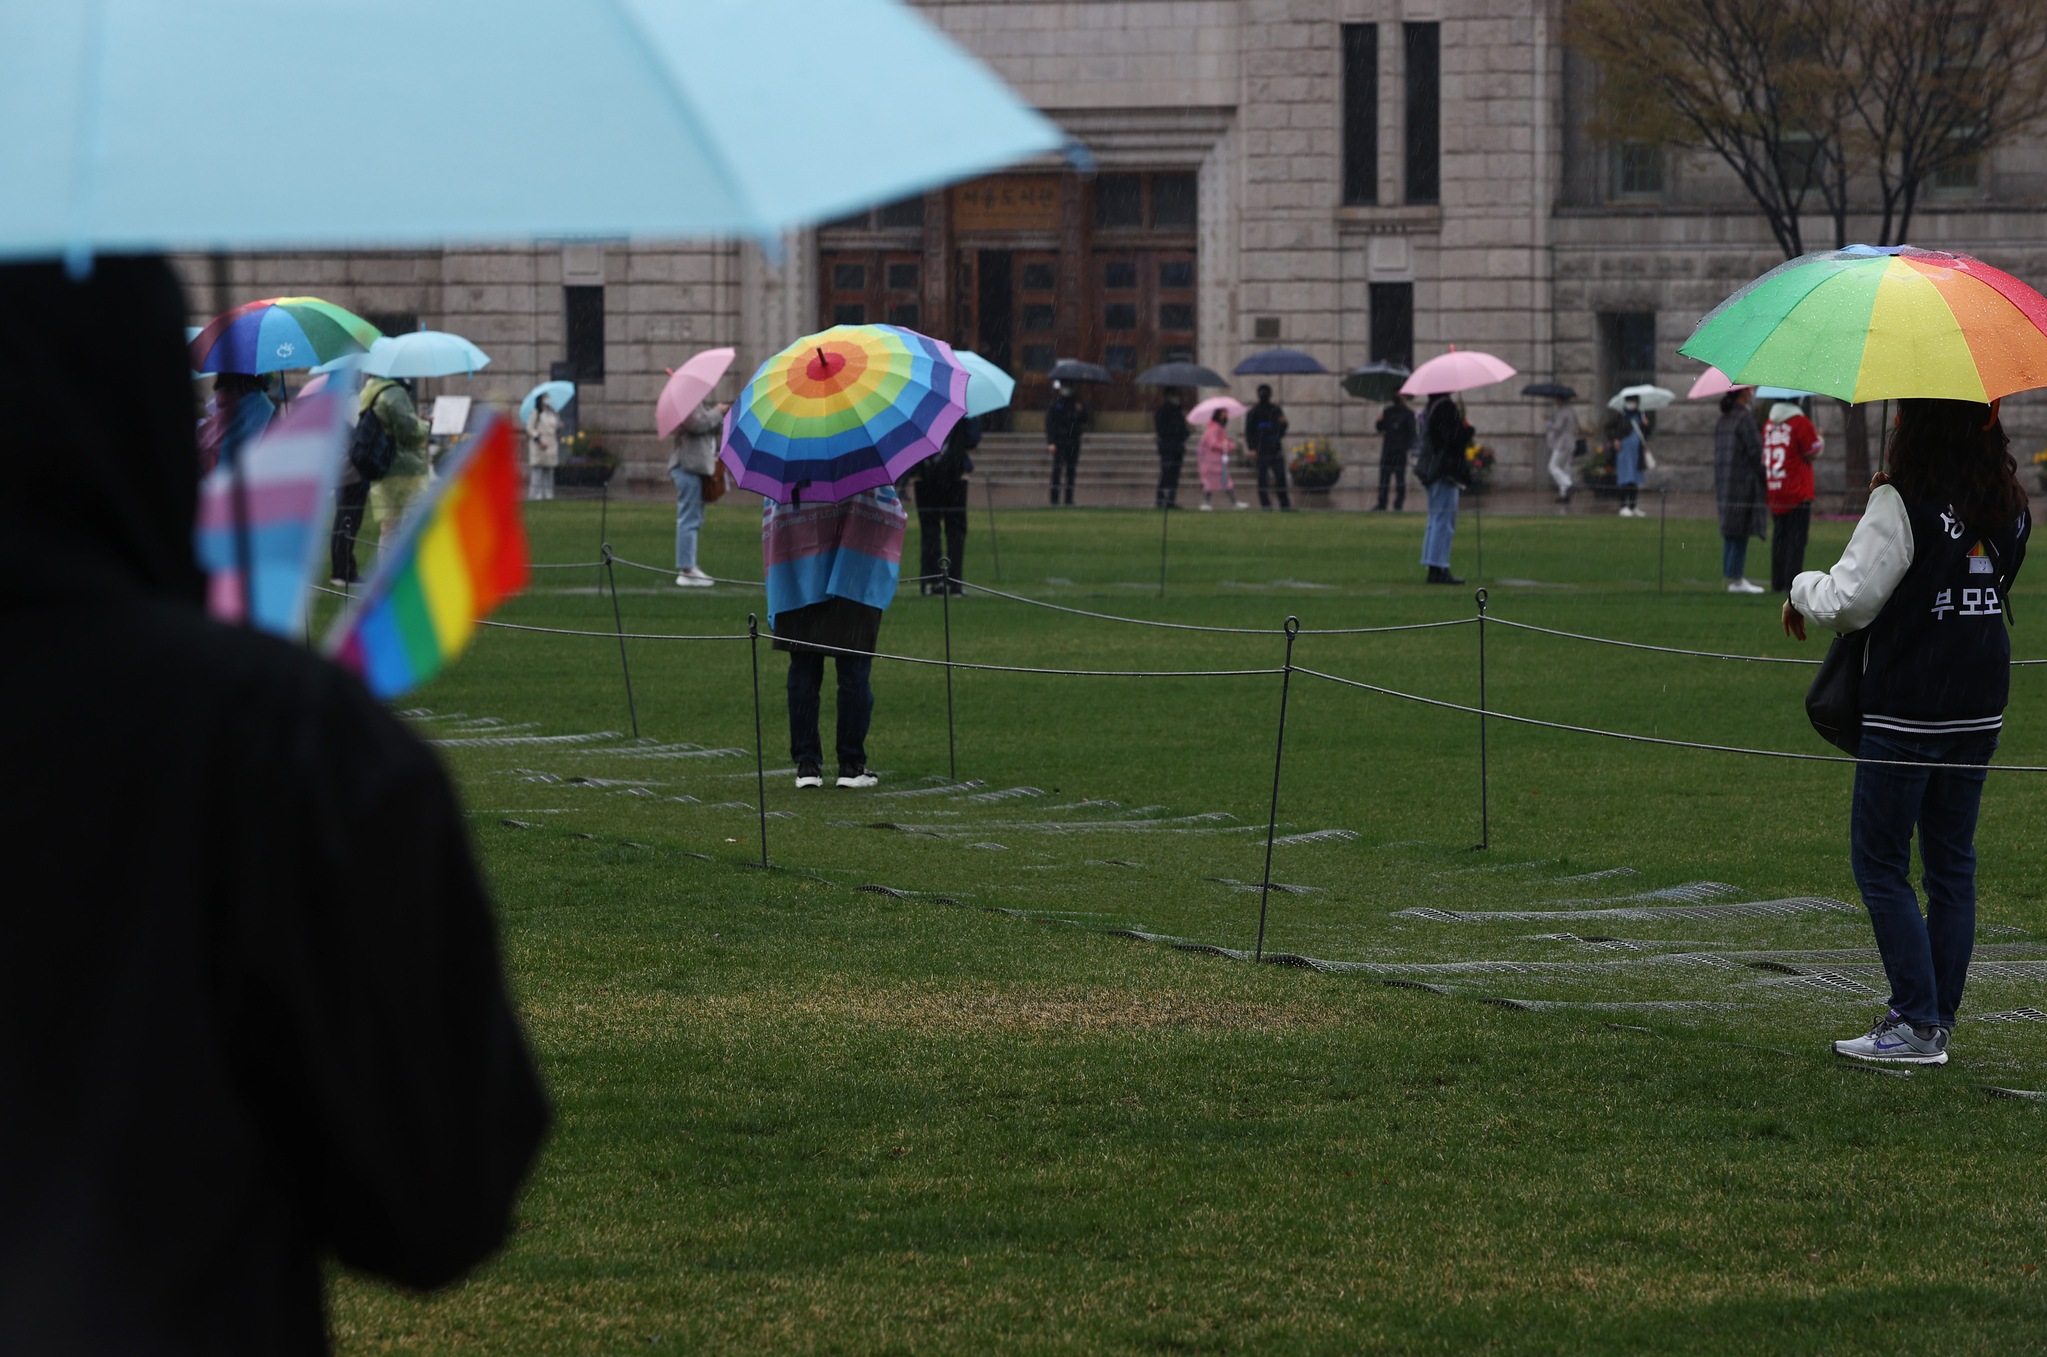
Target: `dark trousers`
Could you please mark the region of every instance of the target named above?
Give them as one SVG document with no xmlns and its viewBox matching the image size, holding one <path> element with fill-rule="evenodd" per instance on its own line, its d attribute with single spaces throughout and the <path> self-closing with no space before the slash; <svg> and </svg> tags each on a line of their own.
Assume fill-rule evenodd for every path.
<svg viewBox="0 0 2047 1357">
<path fill-rule="evenodd" d="M 915 492 L 921 544 L 921 574 L 933 582 L 941 572 L 941 558 L 950 560 L 948 579 L 956 581 L 963 577 L 964 544 L 968 526 L 968 482 L 961 480 L 946 486 L 935 486 L 928 482 L 919 482 Z"/>
<path fill-rule="evenodd" d="M 371 486 L 367 481 L 338 487 L 330 544 L 330 577 L 353 583 L 359 579 L 353 547 L 360 531 Z"/>
<path fill-rule="evenodd" d="M 1287 486 L 1287 474 L 1282 453 L 1276 452 L 1260 452 L 1256 458 L 1256 477 L 1260 507 L 1271 507 L 1267 492 L 1268 474 L 1276 488 L 1280 507 L 1291 508 Z"/>
<path fill-rule="evenodd" d="M 858 770 L 865 767 L 864 743 L 872 717 L 873 695 L 870 680 L 872 656 L 835 655 L 838 676 L 836 749 L 841 770 Z M 823 765 L 819 727 L 825 654 L 799 651 L 791 654 L 787 682 L 792 757 L 797 764 Z"/>
<path fill-rule="evenodd" d="M 1400 512 L 1404 507 L 1407 473 L 1407 457 L 1403 452 L 1397 460 L 1382 460 L 1379 470 L 1379 488 L 1376 508 L 1383 511 L 1388 507 L 1389 484 L 1393 492 L 1393 509 Z"/>
<path fill-rule="evenodd" d="M 1176 508 L 1177 491 L 1185 456 L 1185 442 L 1170 444 L 1161 442 L 1159 446 L 1160 474 L 1155 500 L 1155 508 Z"/>
<path fill-rule="evenodd" d="M 1864 764 L 1857 765 L 1851 814 L 1851 862 L 1891 987 L 1890 1006 L 1915 1027 L 1954 1025 L 1972 953 L 1976 906 L 1974 835 L 1986 773 L 1981 769 L 1929 769 Z M 1861 758 L 1986 765 L 1999 740 L 1994 732 L 1917 738 L 1865 729 L 1858 752 Z M 1927 911 L 1923 917 L 1909 875 L 1914 828 L 1918 836 Z"/>
<path fill-rule="evenodd" d="M 1056 505 L 1060 503 L 1060 483 L 1063 468 L 1065 482 L 1064 503 L 1070 506 L 1073 502 L 1073 490 L 1080 448 L 1077 442 L 1070 445 L 1054 445 L 1051 479 L 1051 494 L 1050 503 Z"/>
<path fill-rule="evenodd" d="M 1808 540 L 1812 503 L 1808 501 L 1787 512 L 1773 514 L 1774 523 L 1771 547 L 1772 591 L 1787 594 L 1796 575 L 1802 572 L 1805 552 Z"/>
</svg>

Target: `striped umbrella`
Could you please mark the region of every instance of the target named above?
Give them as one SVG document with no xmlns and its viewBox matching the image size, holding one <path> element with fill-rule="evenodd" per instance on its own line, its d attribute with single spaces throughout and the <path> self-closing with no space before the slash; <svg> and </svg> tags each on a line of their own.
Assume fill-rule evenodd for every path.
<svg viewBox="0 0 2047 1357">
<path fill-rule="evenodd" d="M 203 373 L 228 372 L 254 374 L 314 367 L 347 354 L 362 352 L 382 336 L 375 326 L 341 307 L 314 297 L 284 297 L 248 302 L 216 317 L 189 342 L 191 369 Z"/>
<path fill-rule="evenodd" d="M 915 464 L 938 453 L 949 431 L 965 415 L 969 370 L 946 343 L 898 326 L 839 326 L 796 342 L 761 365 L 727 414 L 720 456 L 739 486 L 776 500 L 838 501 L 897 480 Z"/>
<path fill-rule="evenodd" d="M 1734 385 L 1779 385 L 1859 403 L 1900 398 L 1948 398 L 1984 403 L 2013 392 L 2047 386 L 2047 298 L 2015 278 L 1966 255 L 1899 246 L 1879 248 L 1860 245 L 1790 260 L 1735 293 L 1705 318 L 1678 352 L 1714 364 Z"/>
</svg>

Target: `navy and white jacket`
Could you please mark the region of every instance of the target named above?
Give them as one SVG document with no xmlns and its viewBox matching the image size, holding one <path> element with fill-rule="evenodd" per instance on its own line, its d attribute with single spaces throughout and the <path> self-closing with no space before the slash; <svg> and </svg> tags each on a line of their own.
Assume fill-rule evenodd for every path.
<svg viewBox="0 0 2047 1357">
<path fill-rule="evenodd" d="M 1828 572 L 1808 571 L 1795 577 L 1789 598 L 1794 608 L 1815 624 L 1843 633 L 1869 628 L 1860 692 L 1864 727 L 1906 737 L 1999 731 L 2009 692 L 2009 639 L 2003 615 L 2004 598 L 2023 561 L 2031 517 L 2023 512 L 2015 522 L 1985 531 L 1964 524 L 1949 504 L 1907 504 L 1892 485 L 1876 488 L 1841 560 Z"/>
</svg>

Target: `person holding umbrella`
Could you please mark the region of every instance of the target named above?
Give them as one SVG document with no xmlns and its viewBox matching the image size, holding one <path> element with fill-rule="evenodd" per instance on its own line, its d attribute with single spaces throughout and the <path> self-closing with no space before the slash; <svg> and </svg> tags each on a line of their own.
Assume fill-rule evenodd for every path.
<svg viewBox="0 0 2047 1357">
<path fill-rule="evenodd" d="M 1618 516 L 1627 517 L 1645 516 L 1637 506 L 1637 497 L 1644 480 L 1643 466 L 1652 418 L 1642 410 L 1640 396 L 1627 395 L 1620 413 L 1620 433 L 1615 462 L 1616 478 L 1622 501 Z"/>
<path fill-rule="evenodd" d="M 1160 472 L 1154 508 L 1171 509 L 1176 507 L 1177 490 L 1182 471 L 1187 442 L 1191 434 L 1188 421 L 1182 408 L 1178 391 L 1168 388 L 1164 395 L 1154 417 Z"/>
<path fill-rule="evenodd" d="M 1812 463 L 1824 452 L 1824 439 L 1798 402 L 1787 399 L 1774 402 L 1762 439 L 1768 506 L 1773 517 L 1771 591 L 1787 593 L 1794 578 L 1802 571 L 1816 489 Z"/>
<path fill-rule="evenodd" d="M 1374 510 L 1381 512 L 1387 511 L 1389 483 L 1393 492 L 1393 512 L 1403 512 L 1409 463 L 1418 438 L 1417 418 L 1405 394 L 1396 392 L 1381 414 L 1375 426 L 1382 438 L 1379 472 L 1378 498 Z"/>
<path fill-rule="evenodd" d="M 825 658 L 834 657 L 837 670 L 837 786 L 842 789 L 872 788 L 878 780 L 867 768 L 866 743 L 874 702 L 870 672 L 882 617 L 897 591 L 907 518 L 895 483 L 938 452 L 966 414 L 970 371 L 948 344 L 897 326 L 840 326 L 798 341 L 763 364 L 736 400 L 719 457 L 740 487 L 763 495 L 762 548 L 773 647 L 791 654 L 786 689 L 797 788 L 822 788 L 824 759 L 819 729 Z"/>
<path fill-rule="evenodd" d="M 1212 511 L 1211 496 L 1215 493 L 1229 494 L 1236 510 L 1248 510 L 1249 504 L 1234 498 L 1233 482 L 1228 472 L 1228 459 L 1240 446 L 1227 436 L 1228 408 L 1218 403 L 1210 411 L 1198 448 L 1198 462 L 1203 491 L 1201 511 Z"/>
<path fill-rule="evenodd" d="M 388 473 L 371 486 L 370 501 L 378 517 L 380 545 L 394 540 L 414 499 L 424 490 L 429 480 L 428 437 L 431 424 L 418 416 L 412 383 L 409 378 L 375 377 L 366 383 L 358 399 L 358 412 L 375 418 L 396 446 Z"/>
<path fill-rule="evenodd" d="M 534 398 L 532 408 L 525 421 L 529 466 L 528 500 L 551 500 L 554 496 L 554 476 L 558 458 L 558 435 L 561 417 L 552 409 L 550 397 L 544 390 Z"/>
<path fill-rule="evenodd" d="M 1466 582 L 1449 571 L 1461 490 L 1469 484 L 1470 471 L 1465 452 L 1474 434 L 1450 393 L 1431 394 L 1420 421 L 1422 447 L 1415 473 L 1426 489 L 1429 509 L 1421 560 L 1427 570 L 1426 583 L 1459 585 Z"/>
<path fill-rule="evenodd" d="M 1723 573 L 1729 593 L 1760 594 L 1766 590 L 1745 578 L 1745 563 L 1749 537 L 1767 539 L 1769 524 L 1766 481 L 1761 438 L 1751 408 L 1752 388 L 1744 387 L 1727 390 L 1720 398 L 1720 415 L 1715 429 L 1714 452 L 1715 487 L 1723 546 Z"/>
<path fill-rule="evenodd" d="M 1273 388 L 1262 383 L 1257 388 L 1258 401 L 1247 414 L 1245 430 L 1248 445 L 1255 457 L 1256 479 L 1260 508 L 1271 509 L 1271 501 L 1267 492 L 1268 475 L 1275 484 L 1281 511 L 1291 511 L 1282 446 L 1282 440 L 1289 426 L 1284 410 L 1272 400 Z"/>
<path fill-rule="evenodd" d="M 1553 395 L 1554 409 L 1545 429 L 1545 437 L 1550 455 L 1547 469 L 1557 489 L 1557 504 L 1569 505 L 1573 490 L 1573 465 L 1579 440 L 1579 427 L 1570 394 Z"/>
<path fill-rule="evenodd" d="M 1064 480 L 1064 504 L 1072 506 L 1075 479 L 1083 434 L 1089 419 L 1088 411 L 1067 383 L 1056 380 L 1053 384 L 1054 398 L 1045 415 L 1045 429 L 1052 465 L 1050 504 L 1060 505 L 1060 483 L 1063 470 Z"/>
</svg>

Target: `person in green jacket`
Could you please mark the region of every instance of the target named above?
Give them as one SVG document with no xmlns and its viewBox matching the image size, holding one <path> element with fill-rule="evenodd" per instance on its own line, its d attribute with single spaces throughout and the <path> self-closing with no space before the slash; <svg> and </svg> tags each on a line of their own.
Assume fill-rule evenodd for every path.
<svg viewBox="0 0 2047 1357">
<path fill-rule="evenodd" d="M 379 543 L 396 535 L 411 504 L 428 484 L 431 467 L 428 455 L 429 423 L 418 416 L 410 381 L 402 379 L 374 378 L 367 383 L 359 397 L 359 412 L 372 410 L 396 445 L 390 471 L 372 487 L 371 500 L 379 522 Z"/>
</svg>

